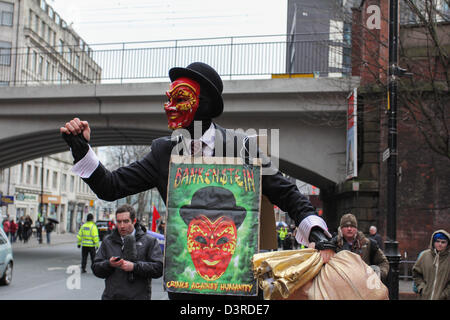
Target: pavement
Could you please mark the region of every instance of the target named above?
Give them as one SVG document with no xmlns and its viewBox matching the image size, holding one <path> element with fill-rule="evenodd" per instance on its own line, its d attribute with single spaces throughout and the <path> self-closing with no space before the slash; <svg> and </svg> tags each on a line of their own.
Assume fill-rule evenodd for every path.
<svg viewBox="0 0 450 320">
<path fill-rule="evenodd" d="M 22 248 L 31 248 L 47 246 L 56 246 L 62 244 L 74 243 L 73 244 L 75 247 L 77 243 L 77 235 L 72 233 L 62 233 L 58 234 L 53 232 L 51 234 L 50 244 L 46 244 L 46 236 L 43 232 L 43 243 L 39 245 L 37 238 L 34 236 L 31 237 L 27 243 L 22 243 L 24 242 L 18 240 L 14 243 L 12 245 L 13 250 L 19 250 Z M 406 280 L 399 280 L 399 300 L 417 300 L 418 298 L 417 294 L 414 293 L 412 289 L 412 281 Z"/>
<path fill-rule="evenodd" d="M 72 233 L 64 233 L 58 234 L 52 231 L 50 238 L 50 244 L 47 244 L 46 235 L 44 231 L 43 236 L 43 241 L 40 245 L 37 238 L 33 235 L 26 244 L 18 239 L 12 245 L 13 250 L 17 249 L 26 248 L 32 248 L 46 246 L 54 246 L 62 244 L 73 243 L 75 247 L 77 244 L 77 235 Z"/>
</svg>

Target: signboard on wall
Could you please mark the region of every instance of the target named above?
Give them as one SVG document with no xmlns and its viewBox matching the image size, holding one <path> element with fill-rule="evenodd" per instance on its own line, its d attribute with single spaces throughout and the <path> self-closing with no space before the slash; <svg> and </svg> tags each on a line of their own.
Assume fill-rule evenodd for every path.
<svg viewBox="0 0 450 320">
<path fill-rule="evenodd" d="M 14 196 L 1 196 L 0 201 L 0 206 L 5 206 L 14 204 Z"/>
</svg>

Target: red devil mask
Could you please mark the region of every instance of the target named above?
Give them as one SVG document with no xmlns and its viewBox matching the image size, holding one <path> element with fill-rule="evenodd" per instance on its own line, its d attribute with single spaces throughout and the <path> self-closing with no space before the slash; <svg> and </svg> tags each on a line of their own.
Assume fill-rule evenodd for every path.
<svg viewBox="0 0 450 320">
<path fill-rule="evenodd" d="M 168 127 L 173 130 L 181 128 L 185 128 L 190 125 L 193 120 L 199 105 L 200 85 L 195 81 L 191 79 L 182 77 L 171 83 L 170 88 L 166 93 L 169 100 L 164 106 L 165 111 L 168 119 Z"/>
<path fill-rule="evenodd" d="M 187 243 L 188 249 L 197 272 L 202 278 L 208 281 L 213 281 L 219 279 L 227 269 L 232 256 L 235 252 L 237 239 L 237 231 L 236 226 L 233 220 L 226 216 L 221 216 L 214 221 L 209 220 L 205 215 L 200 215 L 191 220 L 188 227 L 187 238 Z"/>
</svg>

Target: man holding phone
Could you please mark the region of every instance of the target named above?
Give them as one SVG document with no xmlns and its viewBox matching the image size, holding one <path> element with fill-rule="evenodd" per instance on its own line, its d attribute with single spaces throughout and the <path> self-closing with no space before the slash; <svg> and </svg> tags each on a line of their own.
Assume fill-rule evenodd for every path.
<svg viewBox="0 0 450 320">
<path fill-rule="evenodd" d="M 146 229 L 136 222 L 136 216 L 134 208 L 126 204 L 119 207 L 116 212 L 116 227 L 111 234 L 104 239 L 96 255 L 92 269 L 94 273 L 97 277 L 105 279 L 105 289 L 102 295 L 102 300 L 151 300 L 151 279 L 161 277 L 163 268 L 163 258 L 161 250 L 157 240 L 146 233 Z M 135 256 L 132 262 L 129 256 Z"/>
</svg>

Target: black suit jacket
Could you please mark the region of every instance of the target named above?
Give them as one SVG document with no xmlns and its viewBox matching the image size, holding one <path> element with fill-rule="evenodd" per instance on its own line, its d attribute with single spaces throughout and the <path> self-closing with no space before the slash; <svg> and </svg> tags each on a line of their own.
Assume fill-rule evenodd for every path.
<svg viewBox="0 0 450 320">
<path fill-rule="evenodd" d="M 120 168 L 114 171 L 109 171 L 101 163 L 89 178 L 83 179 L 97 195 L 100 199 L 112 201 L 156 187 L 165 202 L 167 198 L 167 188 L 170 157 L 172 153 L 178 154 L 180 150 L 175 150 L 175 146 L 180 146 L 180 138 L 173 138 L 168 136 L 156 139 L 152 142 L 151 151 L 141 160 L 135 162 L 128 166 Z M 289 214 L 298 226 L 305 217 L 316 214 L 314 208 L 306 197 L 300 193 L 296 185 L 285 178 L 276 168 L 273 175 L 262 175 L 262 193 L 267 196 L 270 201 Z M 232 150 L 234 156 L 243 155 L 239 146 L 243 145 L 248 138 L 243 134 L 233 130 L 225 129 L 215 124 L 216 130 L 214 156 L 217 150 Z M 270 167 L 270 161 L 256 149 L 256 154 L 251 150 L 244 156 L 249 157 L 261 155 L 266 160 L 262 167 Z"/>
</svg>

